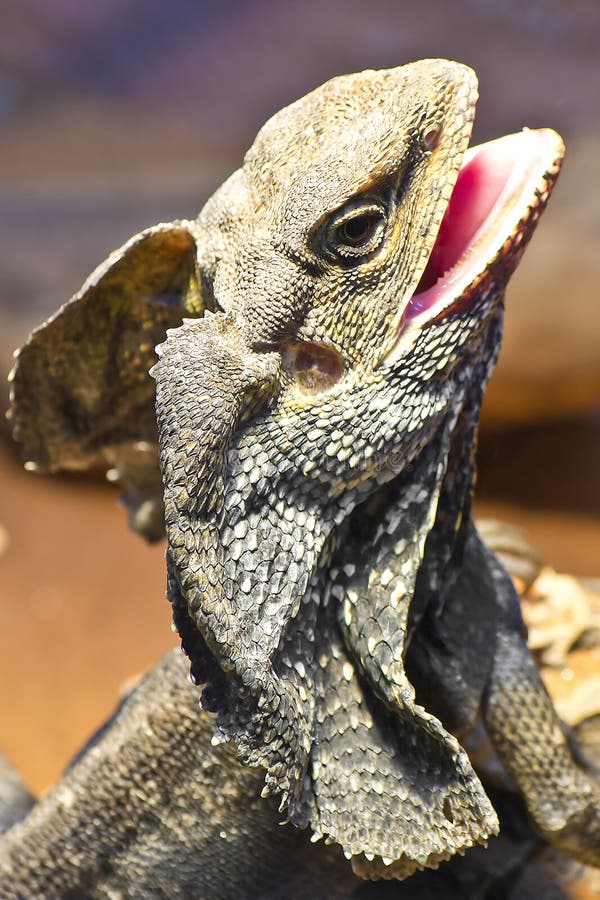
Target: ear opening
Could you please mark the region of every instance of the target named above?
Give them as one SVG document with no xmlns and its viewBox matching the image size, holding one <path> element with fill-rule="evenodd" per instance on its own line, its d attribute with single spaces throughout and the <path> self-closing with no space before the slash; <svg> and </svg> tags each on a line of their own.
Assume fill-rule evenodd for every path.
<svg viewBox="0 0 600 900">
<path fill-rule="evenodd" d="M 11 376 L 11 408 L 9 412 L 15 439 L 22 443 L 26 469 L 48 472 L 99 468 L 122 487 L 132 528 L 149 540 L 158 540 L 164 533 L 162 487 L 158 463 L 157 432 L 154 404 L 155 386 L 148 372 L 157 359 L 155 347 L 165 339 L 166 330 L 180 325 L 183 317 L 203 315 L 204 308 L 196 259 L 195 224 L 184 220 L 153 226 L 130 239 L 95 270 L 79 292 L 46 323 L 34 331 L 19 352 Z"/>
</svg>

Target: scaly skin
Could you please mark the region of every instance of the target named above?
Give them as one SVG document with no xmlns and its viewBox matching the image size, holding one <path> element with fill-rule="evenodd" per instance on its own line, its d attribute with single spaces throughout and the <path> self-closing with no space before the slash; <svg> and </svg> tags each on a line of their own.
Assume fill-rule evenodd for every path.
<svg viewBox="0 0 600 900">
<path fill-rule="evenodd" d="M 124 702 L 106 728 L 97 735 L 59 783 L 20 824 L 9 830 L 0 844 L 0 896 L 5 900 L 69 897 L 88 898 L 210 897 L 219 900 L 246 898 L 323 900 L 345 896 L 357 883 L 338 848 L 311 845 L 306 834 L 292 828 L 279 828 L 276 807 L 260 798 L 260 771 L 241 767 L 228 747 L 210 747 L 211 717 L 198 711 L 197 692 L 186 678 L 187 665 L 180 652 L 174 651 L 158 664 Z"/>
<path fill-rule="evenodd" d="M 264 125 L 243 164 L 206 205 L 197 220 L 148 229 L 105 263 L 83 289 L 22 351 L 14 376 L 14 434 L 23 442 L 30 469 L 110 464 L 131 508 L 132 525 L 154 538 L 160 531 L 161 498 L 157 484 L 156 443 L 163 477 L 169 600 L 206 709 L 216 713 L 213 743 L 231 742 L 242 762 L 265 769 L 265 792 L 279 795 L 280 808 L 296 824 L 338 843 L 362 877 L 405 877 L 486 839 L 497 830 L 497 816 L 461 743 L 481 713 L 495 749 L 527 804 L 534 826 L 550 841 L 581 860 L 600 864 L 599 783 L 573 758 L 520 635 L 523 624 L 500 565 L 483 549 L 470 522 L 477 415 L 499 349 L 504 291 L 549 196 L 563 155 L 555 134 L 546 142 L 555 152 L 547 158 L 517 218 L 440 315 L 414 315 L 414 298 L 454 186 L 470 134 L 477 86 L 472 72 L 459 64 L 436 60 L 335 79 L 281 112 Z M 151 415 L 152 384 L 145 374 L 154 357 L 151 345 L 169 330 L 151 372 L 156 382 L 156 432 Z"/>
</svg>

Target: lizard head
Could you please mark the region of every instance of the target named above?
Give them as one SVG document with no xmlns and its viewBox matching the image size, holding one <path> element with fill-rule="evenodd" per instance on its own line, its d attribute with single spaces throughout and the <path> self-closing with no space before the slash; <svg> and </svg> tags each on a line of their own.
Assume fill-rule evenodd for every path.
<svg viewBox="0 0 600 900">
<path fill-rule="evenodd" d="M 373 365 L 381 351 L 403 295 L 415 288 L 432 245 L 471 133 L 477 83 L 473 71 L 460 64 L 423 61 L 399 68 L 338 77 L 276 114 L 260 131 L 242 166 L 208 202 L 198 220 L 206 239 L 199 253 L 200 266 L 208 273 L 218 307 L 241 315 L 249 342 L 285 348 L 298 341 L 319 343 L 341 356 L 346 367 Z"/>
<path fill-rule="evenodd" d="M 263 126 L 240 168 L 210 200 L 200 214 L 199 262 L 216 308 L 239 315 L 249 344 L 279 349 L 307 395 L 328 387 L 345 373 L 359 368 L 362 376 L 407 354 L 418 331 L 467 307 L 483 291 L 500 293 L 514 268 L 554 182 L 563 152 L 562 140 L 551 130 L 526 131 L 468 150 L 478 85 L 473 70 L 454 62 L 427 60 L 387 71 L 370 71 L 336 78 L 275 115 Z"/>
<path fill-rule="evenodd" d="M 275 115 L 261 130 L 239 169 L 206 204 L 199 217 L 198 262 L 209 307 L 235 321 L 238 338 L 252 353 L 277 356 L 276 404 L 292 443 L 293 465 L 335 481 L 335 493 L 372 476 L 374 458 L 378 472 L 407 465 L 431 437 L 457 391 L 476 380 L 482 388 L 494 361 L 499 337 L 503 292 L 546 203 L 558 173 L 564 149 L 560 137 L 550 129 L 524 131 L 468 150 L 477 93 L 477 79 L 469 67 L 448 61 L 426 60 L 391 70 L 365 72 L 336 78 Z M 333 446 L 327 432 L 318 439 L 319 422 L 324 422 L 353 448 Z M 334 474 L 328 456 L 344 463 Z"/>
</svg>

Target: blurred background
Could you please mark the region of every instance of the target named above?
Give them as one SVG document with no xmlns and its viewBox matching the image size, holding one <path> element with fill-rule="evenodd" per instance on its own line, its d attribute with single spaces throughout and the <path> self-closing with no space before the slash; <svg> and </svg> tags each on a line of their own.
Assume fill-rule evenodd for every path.
<svg viewBox="0 0 600 900">
<path fill-rule="evenodd" d="M 93 267 L 137 230 L 156 222 L 194 215 L 219 183 L 235 168 L 265 118 L 334 74 L 397 65 L 420 57 L 446 56 L 471 64 L 480 77 L 480 100 L 474 138 L 476 142 L 527 126 L 551 126 L 564 133 L 568 157 L 550 207 L 509 290 L 504 348 L 485 402 L 480 449 L 479 512 L 523 525 L 546 559 L 559 570 L 600 577 L 600 165 L 600 5 L 597 0 L 407 0 L 253 0 L 0 0 L 0 377 L 11 368 L 13 348 L 78 288 Z M 89 479 L 27 476 L 4 423 L 0 427 L 0 742 L 36 791 L 54 780 L 78 746 L 111 709 L 126 678 L 152 664 L 175 643 L 164 593 L 164 547 L 148 547 L 129 532 L 113 489 Z"/>
</svg>

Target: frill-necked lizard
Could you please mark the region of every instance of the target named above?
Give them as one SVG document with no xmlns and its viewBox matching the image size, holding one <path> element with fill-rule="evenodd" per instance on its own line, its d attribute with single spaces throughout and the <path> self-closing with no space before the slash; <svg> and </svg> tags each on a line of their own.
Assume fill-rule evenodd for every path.
<svg viewBox="0 0 600 900">
<path fill-rule="evenodd" d="M 196 220 L 159 225 L 137 235 L 95 272 L 78 295 L 33 336 L 21 352 L 13 376 L 13 423 L 30 468 L 46 470 L 104 465 L 124 489 L 133 527 L 151 539 L 167 533 L 168 599 L 206 711 L 213 713 L 212 744 L 227 743 L 243 763 L 264 770 L 264 794 L 276 794 L 284 819 L 342 848 L 356 872 L 366 877 L 404 877 L 484 841 L 497 830 L 497 817 L 467 752 L 472 731 L 482 727 L 539 832 L 554 845 L 586 862 L 600 864 L 600 787 L 564 733 L 526 646 L 517 598 L 504 570 L 478 537 L 471 518 L 476 431 L 481 398 L 500 343 L 503 292 L 552 190 L 563 155 L 562 139 L 552 130 L 527 130 L 467 150 L 477 94 L 474 73 L 457 63 L 433 60 L 336 78 L 277 114 L 263 127 L 239 168 L 208 202 Z M 207 881 L 197 896 L 230 896 Z M 177 797 L 188 823 L 193 800 Z M 50 813 L 36 833 L 52 831 Z"/>
</svg>

